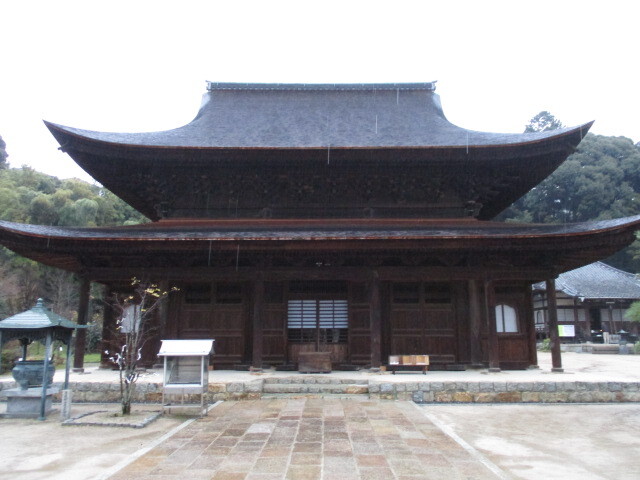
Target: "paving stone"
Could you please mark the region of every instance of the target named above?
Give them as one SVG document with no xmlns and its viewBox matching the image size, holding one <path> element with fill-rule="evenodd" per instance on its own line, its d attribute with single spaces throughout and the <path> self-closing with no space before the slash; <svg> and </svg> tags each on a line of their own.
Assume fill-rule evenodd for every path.
<svg viewBox="0 0 640 480">
<path fill-rule="evenodd" d="M 285 478 L 288 480 L 321 480 L 321 466 L 301 465 L 291 465 L 287 471 Z"/>
<path fill-rule="evenodd" d="M 368 400 L 306 399 L 290 400 L 262 400 L 224 403 L 212 410 L 209 415 L 193 423 L 122 471 L 117 478 L 195 480 L 200 478 L 223 479 L 286 479 L 290 480 L 331 479 L 347 480 L 356 479 L 377 480 L 443 478 L 485 480 L 484 469 L 469 453 L 445 435 L 409 402 L 385 402 Z M 464 393 L 440 391 L 439 395 L 454 395 Z M 509 395 L 516 392 L 502 392 Z"/>
<path fill-rule="evenodd" d="M 356 455 L 355 458 L 356 462 L 359 467 L 388 467 L 387 459 L 385 455 Z"/>
<path fill-rule="evenodd" d="M 253 466 L 253 471 L 263 473 L 275 473 L 283 475 L 286 471 L 288 466 L 289 460 L 287 457 L 265 457 L 257 459 Z"/>
</svg>

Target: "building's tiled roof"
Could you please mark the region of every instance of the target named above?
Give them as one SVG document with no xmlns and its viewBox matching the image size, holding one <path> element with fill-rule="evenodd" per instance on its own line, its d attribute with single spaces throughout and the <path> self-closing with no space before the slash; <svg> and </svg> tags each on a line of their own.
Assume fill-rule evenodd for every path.
<svg viewBox="0 0 640 480">
<path fill-rule="evenodd" d="M 100 240 L 193 241 L 313 241 L 336 240 L 422 240 L 431 239 L 528 238 L 576 235 L 621 227 L 627 227 L 631 224 L 640 225 L 640 216 L 619 219 L 568 224 L 523 224 L 466 220 L 453 221 L 419 220 L 292 220 L 273 220 L 163 221 L 133 226 L 88 228 L 33 225 L 0 221 L 0 231 L 14 232 L 22 235 L 53 238 L 66 238 L 80 240 Z"/>
<path fill-rule="evenodd" d="M 433 83 L 403 84 L 288 84 L 235 84 L 210 82 L 197 116 L 188 125 L 168 131 L 141 133 L 118 133 L 96 132 L 47 123 L 55 137 L 60 132 L 98 141 L 121 145 L 164 147 L 227 148 L 358 148 L 457 147 L 470 148 L 535 143 L 551 137 L 558 137 L 580 130 L 585 135 L 591 124 L 546 132 L 521 134 L 504 134 L 473 131 L 458 127 L 446 119 Z M 61 136 L 58 141 L 67 142 Z"/>
<path fill-rule="evenodd" d="M 601 262 L 597 262 L 560 274 L 556 281 L 556 289 L 562 291 L 571 296 L 588 299 L 640 299 L 640 282 L 636 275 L 620 270 Z M 534 284 L 534 290 L 545 290 L 545 283 Z"/>
<path fill-rule="evenodd" d="M 64 328 L 69 329 L 84 328 L 59 315 L 45 307 L 42 299 L 38 299 L 37 304 L 28 310 L 9 317 L 0 321 L 0 330 L 30 330 L 54 328 Z"/>
</svg>

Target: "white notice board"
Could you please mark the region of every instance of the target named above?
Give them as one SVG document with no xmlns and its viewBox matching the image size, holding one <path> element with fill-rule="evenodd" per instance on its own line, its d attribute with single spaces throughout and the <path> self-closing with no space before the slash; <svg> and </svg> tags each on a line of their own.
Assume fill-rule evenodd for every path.
<svg viewBox="0 0 640 480">
<path fill-rule="evenodd" d="M 575 326 L 573 325 L 558 325 L 558 333 L 560 337 L 575 337 Z"/>
</svg>

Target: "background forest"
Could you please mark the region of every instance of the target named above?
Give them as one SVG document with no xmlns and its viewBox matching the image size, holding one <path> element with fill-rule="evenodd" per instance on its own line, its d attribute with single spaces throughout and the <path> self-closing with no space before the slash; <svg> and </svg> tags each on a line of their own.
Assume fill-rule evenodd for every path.
<svg viewBox="0 0 640 480">
<path fill-rule="evenodd" d="M 0 220 L 56 226 L 78 226 L 87 227 L 135 224 L 148 221 L 145 217 L 103 187 L 77 179 L 60 179 L 35 171 L 29 167 L 9 168 L 7 164 L 7 151 L 5 143 L 0 136 Z M 77 318 L 78 294 L 78 282 L 73 274 L 42 265 L 15 254 L 4 247 L 0 247 L 0 319 L 33 307 L 38 298 L 43 298 L 48 306 L 57 313 L 73 320 Z M 101 326 L 95 325 L 89 333 L 89 347 L 97 347 Z M 100 299 L 103 291 L 95 285 L 91 298 Z M 102 302 L 98 301 L 93 302 L 95 312 L 101 310 Z M 100 315 L 95 315 L 96 320 L 99 324 Z"/>
<path fill-rule="evenodd" d="M 501 214 L 498 219 L 508 221 L 546 223 L 560 223 L 617 218 L 640 213 L 640 145 L 627 138 L 587 134 L 576 151 L 549 177 Z M 134 224 L 149 221 L 105 188 L 76 179 L 61 179 L 40 173 L 28 167 L 9 168 L 7 162 L 7 147 L 0 136 L 0 219 L 15 222 L 60 226 L 74 226 L 87 227 Z M 52 310 L 70 319 L 75 319 L 77 304 L 77 279 L 71 274 L 40 265 L 0 247 L 0 319 L 33 306 L 37 298 L 43 297 Z M 633 273 L 640 272 L 640 241 L 636 241 L 632 246 L 605 261 L 619 268 Z M 561 128 L 563 124 L 549 112 L 542 112 L 531 119 L 525 131 L 542 131 Z M 102 293 L 96 285 L 91 295 L 98 299 Z M 89 339 L 99 337 L 99 324 Z M 93 308 L 99 311 L 102 302 L 96 301 Z"/>
</svg>

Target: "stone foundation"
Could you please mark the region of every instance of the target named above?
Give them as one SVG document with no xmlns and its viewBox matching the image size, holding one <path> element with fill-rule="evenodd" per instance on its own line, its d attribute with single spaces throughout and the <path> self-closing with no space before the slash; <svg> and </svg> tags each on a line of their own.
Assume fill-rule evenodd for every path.
<svg viewBox="0 0 640 480">
<path fill-rule="evenodd" d="M 207 402 L 212 403 L 219 400 L 248 400 L 259 399 L 265 396 L 358 396 L 386 400 L 405 400 L 420 403 L 591 403 L 614 402 L 640 402 L 640 382 L 563 382 L 559 381 L 537 382 L 435 382 L 423 381 L 387 382 L 382 379 L 334 379 L 328 376 L 305 377 L 266 377 L 245 382 L 209 383 Z M 69 387 L 73 392 L 73 402 L 114 403 L 120 400 L 119 384 L 91 382 L 71 382 Z M 135 403 L 161 403 L 162 384 L 142 382 L 136 385 Z M 0 389 L 16 388 L 15 382 L 1 382 Z M 54 382 L 53 387 L 61 389 L 62 385 Z M 59 392 L 53 400 L 61 401 Z"/>
</svg>

